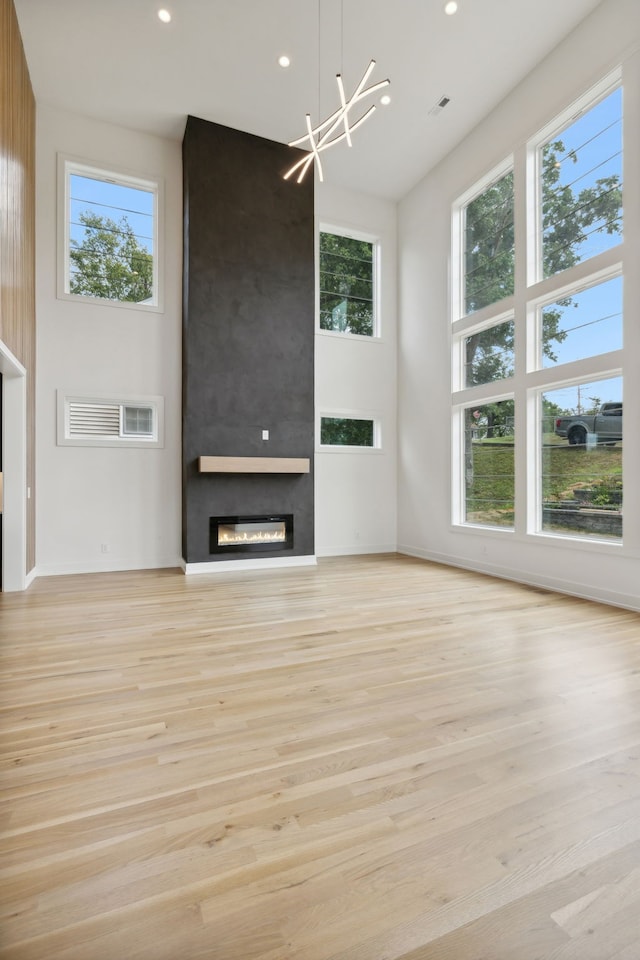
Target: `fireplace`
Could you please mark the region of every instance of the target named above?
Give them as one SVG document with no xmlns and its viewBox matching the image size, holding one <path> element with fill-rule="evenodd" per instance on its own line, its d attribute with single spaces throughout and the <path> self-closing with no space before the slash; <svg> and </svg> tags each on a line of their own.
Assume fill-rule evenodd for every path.
<svg viewBox="0 0 640 960">
<path fill-rule="evenodd" d="M 293 514 L 285 514 L 277 516 L 240 516 L 210 517 L 210 553 L 214 554 L 238 552 L 247 553 L 286 550 L 293 549 Z"/>
</svg>

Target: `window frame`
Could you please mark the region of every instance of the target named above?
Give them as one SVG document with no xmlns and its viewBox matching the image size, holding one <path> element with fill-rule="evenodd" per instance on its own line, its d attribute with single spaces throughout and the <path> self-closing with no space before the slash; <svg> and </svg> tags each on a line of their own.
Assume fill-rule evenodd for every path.
<svg viewBox="0 0 640 960">
<path fill-rule="evenodd" d="M 531 429 L 530 445 L 535 444 L 535 475 L 531 476 L 529 471 L 528 481 L 529 493 L 528 532 L 533 536 L 539 538 L 551 538 L 560 542 L 578 545 L 588 544 L 619 549 L 623 546 L 624 524 L 622 530 L 622 535 L 619 540 L 595 535 L 584 535 L 576 533 L 563 533 L 549 529 L 543 529 L 543 488 L 544 480 L 542 468 L 543 448 L 540 439 L 542 435 L 542 399 L 545 394 L 565 388 L 581 385 L 587 379 L 584 373 L 578 376 L 561 380 L 556 380 L 549 384 L 532 389 L 529 393 L 529 402 L 531 410 Z M 618 377 L 621 379 L 624 394 L 624 377 L 622 367 L 601 371 L 587 380 L 594 383 Z"/>
<path fill-rule="evenodd" d="M 73 302 L 160 313 L 164 312 L 163 227 L 164 203 L 164 181 L 156 176 L 145 176 L 133 171 L 61 153 L 57 158 L 58 198 L 57 209 L 57 298 Z M 71 195 L 70 184 L 73 174 L 148 192 L 153 195 L 153 287 L 152 302 L 138 302 L 115 300 L 70 292 L 70 211 Z"/>
<path fill-rule="evenodd" d="M 331 410 L 324 408 L 318 411 L 316 419 L 316 453 L 348 453 L 379 454 L 383 452 L 382 442 L 383 438 L 382 419 L 380 414 L 367 411 L 349 409 Z M 326 444 L 321 444 L 321 428 L 323 419 L 363 420 L 373 422 L 373 446 L 366 445 Z"/>
<path fill-rule="evenodd" d="M 623 87 L 622 68 L 618 66 L 576 99 L 539 130 L 527 142 L 528 166 L 528 190 L 530 201 L 527 206 L 528 232 L 528 243 L 530 254 L 527 259 L 527 288 L 542 283 L 552 283 L 556 278 L 564 276 L 574 270 L 599 258 L 616 251 L 624 242 L 624 234 L 620 243 L 547 278 L 544 278 L 543 246 L 542 185 L 542 164 L 540 158 L 541 151 L 545 144 L 558 137 L 570 126 L 586 114 L 617 89 Z M 622 120 L 624 130 L 624 89 Z M 615 260 L 623 259 L 620 254 Z"/>
<path fill-rule="evenodd" d="M 381 301 L 381 242 L 379 237 L 351 227 L 325 222 L 320 222 L 316 235 L 316 331 L 318 335 L 353 341 L 368 342 L 380 341 L 382 337 L 381 311 L 380 307 Z M 321 306 L 320 273 L 320 236 L 324 233 L 329 234 L 372 244 L 373 320 L 371 334 L 357 334 L 346 331 L 327 330 L 320 326 Z"/>
<path fill-rule="evenodd" d="M 622 348 L 578 358 L 553 365 L 545 366 L 542 358 L 543 348 L 543 310 L 560 300 L 575 296 L 616 279 L 621 279 L 624 287 L 624 275 L 621 261 L 609 266 L 605 266 L 569 283 L 559 284 L 551 291 L 540 297 L 532 297 L 528 299 L 528 306 L 531 313 L 526 362 L 527 372 L 552 371 L 588 361 L 603 359 L 610 355 L 619 356 Z M 561 380 L 559 386 L 566 385 Z M 603 365 L 608 369 L 606 360 Z"/>
<path fill-rule="evenodd" d="M 515 172 L 513 155 L 509 154 L 481 177 L 466 191 L 455 200 L 452 211 L 452 248 L 451 269 L 452 291 L 451 316 L 452 322 L 473 318 L 476 323 L 481 322 L 484 317 L 494 315 L 496 303 L 501 305 L 501 313 L 505 312 L 505 305 L 514 297 L 510 294 L 493 304 L 489 304 L 471 313 L 465 313 L 465 283 L 466 279 L 465 254 L 466 209 L 470 204 L 511 172 Z"/>
<path fill-rule="evenodd" d="M 452 410 L 452 471 L 451 524 L 454 530 L 475 531 L 496 531 L 501 534 L 514 535 L 516 525 L 502 526 L 469 521 L 466 518 L 466 478 L 465 471 L 466 457 L 465 412 L 473 406 L 483 406 L 504 401 L 513 401 L 516 409 L 516 401 L 512 377 L 508 380 L 494 381 L 489 384 L 471 387 L 459 392 Z M 503 389 L 499 392 L 494 391 L 488 394 L 482 389 L 487 386 L 494 386 L 498 382 Z M 514 493 L 514 515 L 517 508 L 517 487 Z M 481 390 L 483 396 L 478 396 Z"/>
<path fill-rule="evenodd" d="M 482 384 L 466 384 L 466 362 L 465 358 L 466 340 L 473 335 L 482 333 L 509 322 L 513 322 L 515 327 L 515 319 L 513 307 L 496 313 L 489 317 L 478 321 L 476 313 L 469 315 L 457 324 L 453 344 L 453 364 L 452 379 L 454 391 L 472 390 L 476 388 L 486 387 L 490 384 L 502 384 L 512 381 L 513 376 L 487 381 Z M 511 297 L 499 302 L 501 306 L 513 299 Z M 515 359 L 515 346 L 514 348 L 514 361 Z"/>
</svg>

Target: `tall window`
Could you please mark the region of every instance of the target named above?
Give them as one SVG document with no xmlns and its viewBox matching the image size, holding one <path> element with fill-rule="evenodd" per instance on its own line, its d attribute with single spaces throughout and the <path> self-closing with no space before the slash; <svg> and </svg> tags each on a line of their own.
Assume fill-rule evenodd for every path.
<svg viewBox="0 0 640 960">
<path fill-rule="evenodd" d="M 64 212 L 64 221 L 61 225 L 62 245 L 61 295 L 68 297 L 79 297 L 106 302 L 158 307 L 158 183 L 115 173 L 65 159 L 61 164 L 61 192 L 63 199 L 60 207 Z"/>
<path fill-rule="evenodd" d="M 457 409 L 460 442 L 456 454 L 460 495 L 454 511 L 457 521 L 468 524 L 512 527 L 514 522 L 514 464 L 515 402 L 511 384 L 515 359 L 515 324 L 511 301 L 514 290 L 515 251 L 513 170 L 507 162 L 473 188 L 459 205 L 460 237 L 460 293 L 454 299 L 458 317 L 465 319 L 457 324 L 455 346 L 455 381 L 461 396 L 471 390 L 477 397 Z"/>
<path fill-rule="evenodd" d="M 463 208 L 464 226 L 464 312 L 470 314 L 513 293 L 514 273 L 514 214 L 513 171 L 509 172 L 493 183 L 489 185 Z"/>
<path fill-rule="evenodd" d="M 375 261 L 376 245 L 372 242 L 334 233 L 320 232 L 320 272 L 319 276 L 320 296 L 320 329 L 333 332 L 371 337 L 376 335 L 376 320 Z"/>
<path fill-rule="evenodd" d="M 543 531 L 600 539 L 619 539 L 622 535 L 622 377 L 597 380 L 546 391 L 541 396 L 542 413 L 541 420 L 542 455 L 541 460 L 541 509 L 540 526 Z"/>
<path fill-rule="evenodd" d="M 552 135 L 540 146 L 539 168 L 541 181 L 542 257 L 542 272 L 545 277 L 551 276 L 608 249 L 620 242 L 622 230 L 622 91 L 619 87 L 586 112 L 577 120 Z"/>
<path fill-rule="evenodd" d="M 526 534 L 575 538 L 592 541 L 620 541 L 622 536 L 623 250 L 622 161 L 623 92 L 617 72 L 531 140 L 526 160 L 509 162 L 470 189 L 453 208 L 459 281 L 453 290 L 454 523 L 513 529 Z M 518 215 L 526 228 L 528 253 L 514 242 L 514 221 Z M 515 465 L 521 444 L 527 475 L 517 486 Z M 526 194 L 514 203 L 514 173 L 526 186 Z"/>
<path fill-rule="evenodd" d="M 463 517 L 466 523 L 512 528 L 514 520 L 514 403 L 512 399 L 465 408 L 464 413 L 464 503 Z"/>
</svg>

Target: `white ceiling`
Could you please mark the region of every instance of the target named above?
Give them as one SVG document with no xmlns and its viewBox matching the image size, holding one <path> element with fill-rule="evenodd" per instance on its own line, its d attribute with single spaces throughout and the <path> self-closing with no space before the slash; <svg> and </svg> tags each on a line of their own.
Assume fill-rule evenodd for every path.
<svg viewBox="0 0 640 960">
<path fill-rule="evenodd" d="M 487 114 L 519 81 L 598 4 L 599 0 L 459 0 L 459 12 L 453 16 L 443 14 L 444 0 L 14 0 L 36 99 L 84 115 L 180 140 L 189 114 L 285 143 L 305 133 L 304 116 L 309 111 L 315 124 L 339 106 L 335 73 L 342 72 L 349 97 L 372 57 L 378 63 L 369 83 L 390 77 L 392 105 L 381 107 L 354 135 L 351 150 L 343 142 L 323 155 L 326 182 L 398 200 Z M 451 98 L 450 104 L 435 118 L 428 113 L 443 94 Z M 173 13 L 172 23 L 164 26 L 156 16 L 161 5 Z M 286 52 L 293 62 L 288 71 L 278 67 L 277 56 Z"/>
</svg>

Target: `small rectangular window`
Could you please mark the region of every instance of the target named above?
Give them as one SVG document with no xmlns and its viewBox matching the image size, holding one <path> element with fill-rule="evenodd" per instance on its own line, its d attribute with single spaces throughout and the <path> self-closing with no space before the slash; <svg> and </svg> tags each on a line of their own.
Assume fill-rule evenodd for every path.
<svg viewBox="0 0 640 960">
<path fill-rule="evenodd" d="M 159 186 L 157 182 L 105 170 L 66 159 L 61 161 L 63 221 L 60 232 L 62 239 L 61 262 L 62 270 L 60 295 L 70 298 L 80 297 L 94 301 L 153 308 L 159 307 L 158 246 L 158 202 Z"/>
<path fill-rule="evenodd" d="M 372 448 L 376 446 L 376 424 L 374 420 L 368 419 L 359 419 L 351 417 L 321 417 L 320 424 L 320 445 L 325 446 L 344 446 Z"/>
<path fill-rule="evenodd" d="M 58 390 L 58 422 L 57 445 L 96 446 L 162 447 L 164 443 L 164 397 L 120 398 L 106 395 L 87 397 L 72 396 Z"/>
<path fill-rule="evenodd" d="M 619 87 L 574 121 L 549 138 L 540 149 L 542 256 L 542 277 L 550 277 L 614 246 L 621 242 L 623 220 L 622 193 L 622 91 Z"/>
<path fill-rule="evenodd" d="M 320 329 L 329 331 L 371 337 L 375 335 L 375 243 L 329 232 L 320 232 L 320 266 L 319 279 Z"/>
<path fill-rule="evenodd" d="M 622 535 L 622 470 L 623 448 L 622 376 L 611 379 L 582 383 L 553 390 L 543 394 L 541 400 L 542 455 L 541 462 L 541 531 L 589 538 L 621 540 Z"/>
<path fill-rule="evenodd" d="M 463 207 L 464 240 L 463 259 L 464 313 L 469 314 L 499 301 L 512 294 L 514 289 L 514 201 L 513 172 L 509 171 Z"/>
</svg>

